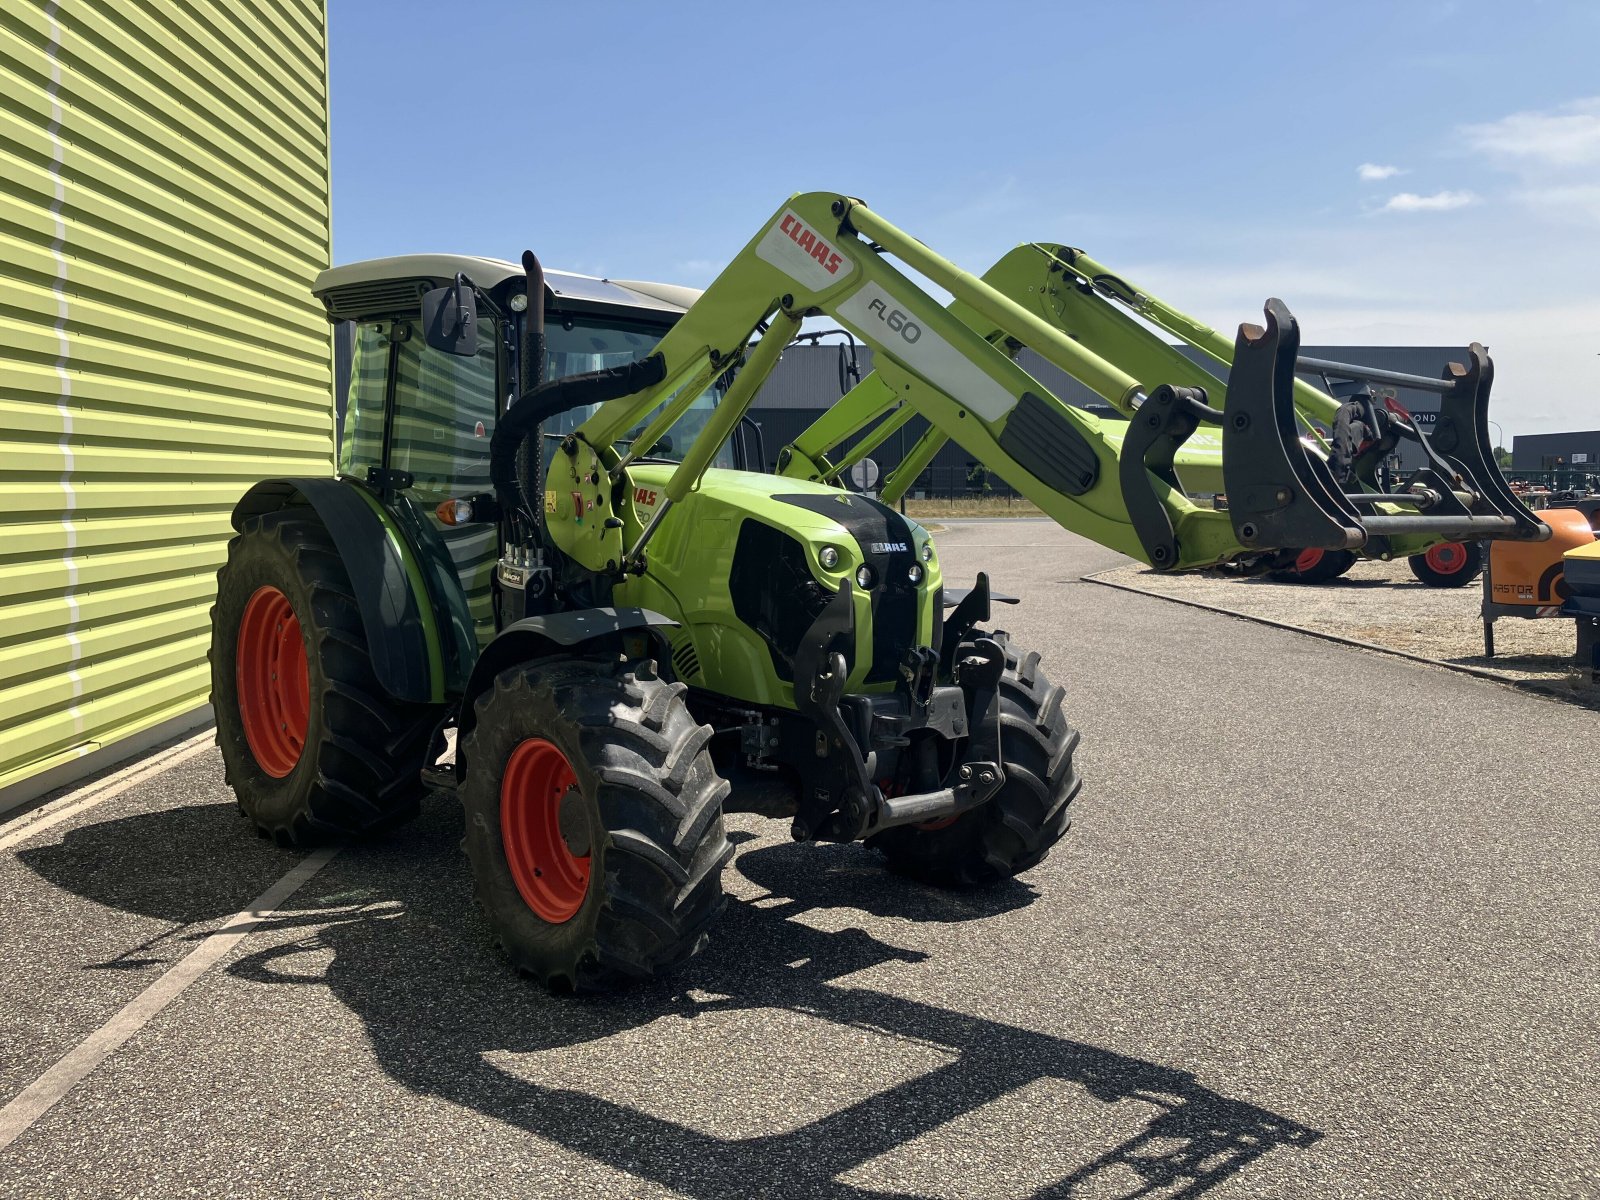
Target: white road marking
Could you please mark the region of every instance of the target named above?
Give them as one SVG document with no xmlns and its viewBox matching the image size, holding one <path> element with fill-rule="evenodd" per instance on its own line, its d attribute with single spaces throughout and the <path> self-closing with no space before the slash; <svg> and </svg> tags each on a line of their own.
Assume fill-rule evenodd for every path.
<svg viewBox="0 0 1600 1200">
<path fill-rule="evenodd" d="M 181 959 L 103 1025 L 62 1058 L 0 1110 L 0 1152 L 7 1148 L 112 1054 L 268 918 L 337 854 L 337 846 L 313 851 L 274 884 Z"/>
<path fill-rule="evenodd" d="M 123 793 L 154 776 L 204 752 L 212 742 L 214 732 L 208 729 L 182 742 L 159 757 L 138 762 L 94 783 L 63 796 L 19 819 L 20 823 L 0 834 L 0 851 L 6 850 L 73 817 L 78 813 Z"/>
</svg>

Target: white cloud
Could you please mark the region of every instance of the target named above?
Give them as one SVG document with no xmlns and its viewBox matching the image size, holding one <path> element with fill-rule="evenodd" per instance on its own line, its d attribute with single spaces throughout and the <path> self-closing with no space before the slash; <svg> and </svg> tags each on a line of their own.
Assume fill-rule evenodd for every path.
<svg viewBox="0 0 1600 1200">
<path fill-rule="evenodd" d="M 1476 195 L 1469 191 L 1445 191 L 1424 195 L 1407 192 L 1394 195 L 1383 206 L 1383 211 L 1411 212 L 1434 211 L 1447 211 L 1465 207 L 1478 201 Z"/>
<path fill-rule="evenodd" d="M 1392 165 L 1383 165 L 1371 163 L 1361 163 L 1357 169 L 1358 177 L 1363 181 L 1370 182 L 1381 181 L 1403 173 L 1402 169 Z"/>
<path fill-rule="evenodd" d="M 1496 121 L 1463 126 L 1460 133 L 1471 148 L 1507 162 L 1539 163 L 1557 166 L 1580 166 L 1600 163 L 1600 96 L 1570 101 L 1551 110 L 1514 113 Z"/>
</svg>

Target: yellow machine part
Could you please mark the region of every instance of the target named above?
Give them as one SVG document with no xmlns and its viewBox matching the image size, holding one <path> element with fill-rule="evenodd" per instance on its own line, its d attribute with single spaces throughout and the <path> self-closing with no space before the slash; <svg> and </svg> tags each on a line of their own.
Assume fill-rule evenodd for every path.
<svg viewBox="0 0 1600 1200">
<path fill-rule="evenodd" d="M 1497 605 L 1533 607 L 1559 605 L 1567 599 L 1569 593 L 1563 575 L 1564 556 L 1571 552 L 1600 553 L 1593 530 L 1584 514 L 1574 509 L 1548 509 L 1536 514 L 1551 527 L 1552 537 L 1546 542 L 1495 541 L 1491 543 L 1488 578 L 1492 594 L 1487 598 Z"/>
</svg>

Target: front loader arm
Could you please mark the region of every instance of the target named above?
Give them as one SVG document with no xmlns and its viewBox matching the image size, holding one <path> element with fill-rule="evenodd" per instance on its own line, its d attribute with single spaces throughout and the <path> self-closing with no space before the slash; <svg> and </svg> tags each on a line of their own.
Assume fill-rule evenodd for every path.
<svg viewBox="0 0 1600 1200">
<path fill-rule="evenodd" d="M 778 211 L 658 345 L 650 359 L 659 382 L 607 402 L 564 443 L 551 468 L 545 506 L 549 534 L 563 552 L 597 573 L 639 570 L 655 523 L 696 485 L 723 438 L 737 424 L 804 317 L 827 313 L 874 349 L 878 366 L 870 389 L 862 384 L 862 406 L 886 414 L 896 403 L 925 417 L 941 436 L 953 438 L 1066 528 L 1168 570 L 1197 567 L 1288 546 L 1353 546 L 1365 541 L 1364 520 L 1298 443 L 1290 394 L 1298 335 L 1286 310 L 1270 308 L 1266 330 L 1242 329 L 1236 352 L 1250 361 L 1251 395 L 1231 398 L 1228 414 L 1208 406 L 1202 389 L 1164 384 L 1145 397 L 1145 383 L 987 283 L 961 271 L 854 200 L 832 192 L 796 196 Z M 713 377 L 741 360 L 753 334 L 766 329 L 712 419 L 677 467 L 646 524 L 637 515 L 618 440 L 658 408 L 663 409 L 633 444 L 641 452 L 684 411 Z M 1200 509 L 1178 489 L 1171 459 L 1200 424 L 1222 425 L 1225 447 L 1231 443 L 1252 518 Z M 1139 417 L 1120 446 L 1098 418 L 1062 402 L 1011 360 L 1012 345 L 1026 345 Z M 951 292 L 962 311 L 947 310 L 891 264 L 891 255 Z M 1482 533 L 1508 536 L 1512 518 L 1486 513 Z"/>
<path fill-rule="evenodd" d="M 661 382 L 607 403 L 565 441 L 550 468 L 545 507 L 549 534 L 563 552 L 595 572 L 636 569 L 655 522 L 693 487 L 716 451 L 719 435 L 735 426 L 804 316 L 827 313 L 875 349 L 879 387 L 947 435 L 954 436 L 1064 525 L 1125 553 L 1140 555 L 1142 546 L 1121 498 L 1116 451 L 1096 417 L 1069 407 L 900 272 L 853 229 L 864 218 L 905 245 L 917 244 L 874 216 L 860 202 L 828 192 L 796 196 L 768 222 L 657 346 Z M 771 322 L 707 426 L 673 474 L 647 523 L 636 514 L 618 441 L 659 407 L 666 407 L 632 444 L 643 448 L 686 409 L 713 374 L 735 364 L 760 326 Z M 1161 480 L 1152 480 L 1194 560 L 1186 565 L 1222 560 L 1239 551 L 1225 515 L 1197 508 Z M 1138 381 L 1060 337 L 1079 370 L 1123 391 L 1138 392 Z M 969 275 L 971 287 L 992 294 L 1002 313 L 1027 326 L 1027 314 Z M 964 274 L 930 254 L 917 267 L 930 265 L 950 281 Z M 1030 334 L 1049 335 L 1049 328 L 1035 318 Z"/>
<path fill-rule="evenodd" d="M 1235 435 L 1231 475 L 1249 489 L 1241 497 L 1263 520 L 1237 522 L 1238 533 L 1254 552 L 1273 540 L 1302 536 L 1339 540 L 1341 528 L 1346 546 L 1366 545 L 1368 553 L 1409 554 L 1459 536 L 1538 537 L 1540 525 L 1510 493 L 1486 448 L 1485 417 L 1490 366 L 1477 346 L 1467 351 L 1472 366 L 1450 369 L 1440 381 L 1297 358 L 1298 332 L 1283 330 L 1290 369 L 1280 381 L 1272 368 L 1253 372 L 1254 386 L 1282 395 L 1270 408 L 1273 446 Z M 1130 424 L 1104 423 L 1101 432 L 1121 459 L 1125 433 L 1137 444 L 1132 452 L 1150 472 L 1175 488 L 1225 491 L 1224 433 L 1211 425 L 1229 405 L 1227 384 L 1148 328 L 1147 321 L 1186 341 L 1230 371 L 1245 340 L 1228 344 L 1220 334 L 1113 274 L 1079 250 L 1056 243 L 1019 245 L 987 271 L 981 282 L 1049 326 L 1055 336 L 1018 338 L 989 298 L 978 304 L 959 291 L 949 310 L 989 341 L 1015 349 L 1024 343 L 1130 417 Z M 1294 376 L 1294 368 L 1342 368 L 1354 376 L 1441 392 L 1450 430 L 1430 440 L 1412 427 L 1406 434 L 1422 444 L 1435 488 L 1424 487 L 1425 508 L 1408 497 L 1378 498 L 1371 483 L 1339 485 L 1313 458 L 1328 459 L 1327 449 L 1310 421 L 1333 425 L 1341 402 Z M 884 427 L 909 415 L 902 410 L 879 422 L 893 394 L 871 375 L 779 454 L 783 473 L 837 482 L 842 471 L 880 442 Z M 1143 539 L 1144 558 L 1165 570 L 1183 564 L 1166 534 L 1168 497 L 1153 503 L 1133 462 L 1123 463 L 1124 498 Z M 1139 410 L 1145 395 L 1156 396 L 1161 384 L 1203 395 L 1210 412 L 1183 400 L 1173 427 L 1147 431 L 1161 410 Z M 906 492 L 945 439 L 931 430 L 916 464 L 901 464 L 884 483 L 881 494 L 891 502 Z M 1081 368 L 1086 348 L 1127 375 Z M 872 427 L 879 424 L 843 456 L 829 458 L 830 448 Z M 1307 456 L 1298 443 L 1309 433 L 1323 452 Z M 1278 509 L 1299 505 L 1303 519 L 1280 521 Z M 957 432 L 955 436 L 974 457 L 984 457 Z M 986 458 L 984 464 L 1009 481 L 1004 469 Z M 1140 381 L 1136 391 L 1126 387 L 1127 376 Z"/>
<path fill-rule="evenodd" d="M 1081 252 L 1053 244 L 1029 243 L 1014 247 L 983 275 L 982 281 L 1075 342 L 1122 369 L 1139 384 L 1131 393 L 1124 377 L 1097 373 L 1080 378 L 1112 406 L 1131 418 L 1134 397 L 1152 392 L 1159 383 L 1204 390 L 1219 408 L 1226 394 L 1222 380 L 1121 311 L 1067 269 L 1068 258 Z M 779 455 L 780 472 L 832 482 L 868 452 L 858 443 L 842 456 L 830 457 L 827 451 L 872 426 L 897 399 L 870 375 L 824 414 Z M 1201 431 L 1190 437 L 1178 457 L 1179 468 L 1190 467 L 1203 492 L 1207 481 L 1221 482 L 1221 433 Z M 958 298 L 949 310 L 991 341 L 1000 342 L 1008 335 Z M 1329 420 L 1338 403 L 1302 384 L 1315 400 L 1296 392 L 1296 403 L 1320 419 Z M 1041 355 L 1072 374 L 1077 355 L 1061 360 L 1052 355 L 1052 344 L 1033 345 Z M 1120 434 L 1114 426 L 1105 426 L 1102 434 L 1120 445 Z M 885 484 L 885 497 L 899 497 Z M 914 478 L 895 481 L 908 488 Z"/>
</svg>

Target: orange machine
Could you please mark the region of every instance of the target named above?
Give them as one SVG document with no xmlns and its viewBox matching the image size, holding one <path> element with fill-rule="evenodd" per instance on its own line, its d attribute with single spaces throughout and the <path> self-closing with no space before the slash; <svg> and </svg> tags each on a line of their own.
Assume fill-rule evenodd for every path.
<svg viewBox="0 0 1600 1200">
<path fill-rule="evenodd" d="M 1570 594 L 1563 570 L 1565 552 L 1596 542 L 1596 535 L 1584 513 L 1575 509 L 1556 508 L 1539 511 L 1538 516 L 1551 527 L 1552 537 L 1544 542 L 1492 541 L 1483 579 L 1483 616 L 1485 657 L 1494 657 L 1493 624 L 1499 617 L 1545 618 L 1563 616 L 1562 606 Z"/>
</svg>

